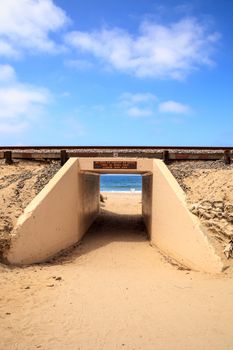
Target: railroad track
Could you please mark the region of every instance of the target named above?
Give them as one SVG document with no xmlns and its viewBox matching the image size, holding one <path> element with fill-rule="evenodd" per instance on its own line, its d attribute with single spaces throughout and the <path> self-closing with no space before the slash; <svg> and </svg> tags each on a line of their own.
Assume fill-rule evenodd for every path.
<svg viewBox="0 0 233 350">
<path fill-rule="evenodd" d="M 222 160 L 227 164 L 231 164 L 233 157 L 233 147 L 204 147 L 198 146 L 194 147 L 184 146 L 4 146 L 0 147 L 0 159 L 5 159 L 7 164 L 11 164 L 13 159 L 38 160 L 61 160 L 61 164 L 64 164 L 68 158 L 73 157 L 129 157 L 162 159 L 166 162 L 177 160 Z"/>
</svg>

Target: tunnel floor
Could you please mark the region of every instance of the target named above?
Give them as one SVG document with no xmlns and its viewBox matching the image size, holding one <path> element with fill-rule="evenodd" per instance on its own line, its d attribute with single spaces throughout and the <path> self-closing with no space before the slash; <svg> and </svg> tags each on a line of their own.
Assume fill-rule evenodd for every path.
<svg viewBox="0 0 233 350">
<path fill-rule="evenodd" d="M 103 255 L 108 254 L 117 256 L 121 259 L 120 254 L 127 254 L 127 249 L 131 250 L 140 245 L 149 245 L 148 237 L 141 212 L 141 194 L 119 194 L 116 193 L 107 195 L 106 203 L 101 203 L 101 208 L 99 214 L 84 236 L 82 240 L 75 249 L 72 249 L 57 259 L 74 260 L 93 252 L 94 255 L 96 250 L 100 250 Z"/>
<path fill-rule="evenodd" d="M 85 235 L 83 239 L 83 243 L 95 242 L 96 246 L 103 246 L 104 244 L 108 244 L 116 242 L 120 242 L 124 243 L 131 242 L 143 242 L 147 240 L 147 235 L 145 226 L 141 215 L 135 215 L 119 214 L 106 210 L 102 209 L 99 215 Z"/>
<path fill-rule="evenodd" d="M 108 196 L 105 202 L 101 204 L 101 208 L 100 213 L 87 232 L 84 237 L 85 241 L 92 238 L 98 240 L 103 243 L 108 243 L 116 241 L 128 242 L 139 241 L 143 241 L 147 240 L 147 235 L 146 230 L 141 213 L 141 195 L 139 194 L 132 195 L 132 194 L 121 196 L 123 195 L 115 193 Z"/>
<path fill-rule="evenodd" d="M 106 199 L 105 203 L 101 203 L 101 209 L 100 213 L 83 238 L 83 243 L 91 242 L 97 246 L 101 246 L 110 244 L 114 244 L 114 242 L 128 243 L 132 242 L 145 242 L 147 239 L 147 235 L 146 230 L 141 213 L 141 194 L 127 194 L 116 193 L 112 194 L 105 194 Z"/>
</svg>

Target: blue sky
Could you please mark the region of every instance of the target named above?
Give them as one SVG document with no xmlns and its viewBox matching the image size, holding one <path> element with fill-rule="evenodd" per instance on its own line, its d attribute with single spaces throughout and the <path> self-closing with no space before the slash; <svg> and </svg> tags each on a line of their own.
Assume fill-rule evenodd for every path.
<svg viewBox="0 0 233 350">
<path fill-rule="evenodd" d="M 1 0 L 0 15 L 0 145 L 189 145 L 232 146 L 233 132 L 232 112 L 233 108 L 233 23 L 232 19 L 233 5 L 232 0 L 194 0 L 192 3 L 172 0 L 165 1 L 137 0 L 84 0 Z"/>
</svg>

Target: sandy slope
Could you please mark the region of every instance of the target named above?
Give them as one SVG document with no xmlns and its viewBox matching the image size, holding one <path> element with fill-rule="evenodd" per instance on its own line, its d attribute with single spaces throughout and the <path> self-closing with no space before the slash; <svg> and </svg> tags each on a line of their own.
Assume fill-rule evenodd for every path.
<svg viewBox="0 0 233 350">
<path fill-rule="evenodd" d="M 155 248 L 151 247 L 146 239 L 140 217 L 140 196 L 136 194 L 121 195 L 110 194 L 108 198 L 104 211 L 84 239 L 82 244 L 67 255 L 50 264 L 11 269 L 2 267 L 0 271 L 0 348 L 6 350 L 30 350 L 34 349 L 59 350 L 92 350 L 137 349 L 150 350 L 190 349 L 207 350 L 232 349 L 233 295 L 233 279 L 215 277 L 203 274 L 180 270 L 168 264 Z"/>
<path fill-rule="evenodd" d="M 205 228 L 207 235 L 214 246 L 218 254 L 224 262 L 233 272 L 233 253 L 229 261 L 224 254 L 224 249 L 231 239 L 233 239 L 233 164 L 229 165 L 225 165 L 222 161 L 208 161 L 196 162 L 174 162 L 168 166 L 186 193 L 186 199 L 190 209 L 193 214 L 198 216 Z"/>
<path fill-rule="evenodd" d="M 16 161 L 11 165 L 6 165 L 4 161 L 0 159 L 0 261 L 2 253 L 9 247 L 11 237 L 10 235 L 16 223 L 18 218 L 26 207 L 54 175 L 60 167 L 59 162 L 40 162 L 22 161 L 18 162 Z"/>
</svg>

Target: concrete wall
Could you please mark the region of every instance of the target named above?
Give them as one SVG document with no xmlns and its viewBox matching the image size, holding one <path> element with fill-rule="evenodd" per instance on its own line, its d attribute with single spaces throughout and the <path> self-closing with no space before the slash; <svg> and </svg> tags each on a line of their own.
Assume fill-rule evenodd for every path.
<svg viewBox="0 0 233 350">
<path fill-rule="evenodd" d="M 152 174 L 142 175 L 142 213 L 143 217 L 146 227 L 149 239 L 150 237 L 151 239 L 151 232 L 152 212 L 152 199 L 153 189 L 153 176 Z"/>
<path fill-rule="evenodd" d="M 116 158 L 104 157 L 92 158 L 88 158 L 82 157 L 84 158 L 79 158 L 80 170 L 93 172 L 102 174 L 115 173 L 127 174 L 131 173 L 133 174 L 138 173 L 138 174 L 142 173 L 142 174 L 147 172 L 152 171 L 153 165 L 153 161 L 152 159 L 142 158 Z M 118 169 L 113 170 L 109 169 L 106 170 L 102 169 L 94 169 L 93 166 L 94 161 L 132 161 L 137 162 L 137 169 L 129 170 L 131 169 L 125 169 L 116 170 Z"/>
<path fill-rule="evenodd" d="M 77 198 L 78 202 L 77 209 L 78 226 L 77 230 L 78 234 L 78 239 L 80 239 L 87 230 L 92 222 L 96 217 L 99 211 L 100 191 L 100 179 L 99 175 L 87 174 L 78 172 L 78 191 Z"/>
<path fill-rule="evenodd" d="M 79 173 L 79 164 L 78 159 L 73 158 L 68 161 L 45 187 L 33 200 L 28 206 L 18 220 L 14 232 L 10 249 L 6 255 L 6 259 L 13 264 L 25 264 L 39 262 L 43 261 L 80 240 L 87 229 L 95 218 L 99 210 L 99 202 L 98 198 L 99 190 L 99 175 L 87 175 Z"/>
<path fill-rule="evenodd" d="M 160 249 L 165 253 L 188 267 L 203 271 L 214 273 L 222 271 L 223 265 L 220 258 L 216 254 L 212 246 L 208 240 L 198 219 L 188 210 L 185 199 L 185 194 L 177 182 L 164 163 L 159 160 L 154 160 L 153 183 L 153 210 L 151 236 L 151 241 Z"/>
</svg>

